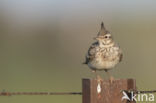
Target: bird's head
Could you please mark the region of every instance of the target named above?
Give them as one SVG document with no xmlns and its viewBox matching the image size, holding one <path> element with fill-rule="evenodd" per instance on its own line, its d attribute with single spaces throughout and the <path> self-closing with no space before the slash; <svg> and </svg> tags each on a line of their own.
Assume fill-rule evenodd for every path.
<svg viewBox="0 0 156 103">
<path fill-rule="evenodd" d="M 101 24 L 101 29 L 98 34 L 97 37 L 93 38 L 95 39 L 100 43 L 104 45 L 108 45 L 113 42 L 113 40 L 112 36 L 108 30 L 106 30 L 106 29 L 103 22 Z"/>
<path fill-rule="evenodd" d="M 94 38 L 98 41 L 98 42 L 103 44 L 104 45 L 108 45 L 112 43 L 113 42 L 113 38 L 112 38 L 111 34 L 106 34 L 102 36 L 98 36 Z"/>
</svg>

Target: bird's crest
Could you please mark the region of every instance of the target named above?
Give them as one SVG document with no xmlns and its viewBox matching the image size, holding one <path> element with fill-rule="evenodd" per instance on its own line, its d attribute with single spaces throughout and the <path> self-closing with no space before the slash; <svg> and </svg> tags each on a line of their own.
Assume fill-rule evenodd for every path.
<svg viewBox="0 0 156 103">
<path fill-rule="evenodd" d="M 105 28 L 104 25 L 103 21 L 101 24 L 101 29 L 104 28 Z"/>
<path fill-rule="evenodd" d="M 101 29 L 98 34 L 97 36 L 103 36 L 109 33 L 109 31 L 107 31 L 105 27 L 103 21 L 101 24 Z"/>
</svg>

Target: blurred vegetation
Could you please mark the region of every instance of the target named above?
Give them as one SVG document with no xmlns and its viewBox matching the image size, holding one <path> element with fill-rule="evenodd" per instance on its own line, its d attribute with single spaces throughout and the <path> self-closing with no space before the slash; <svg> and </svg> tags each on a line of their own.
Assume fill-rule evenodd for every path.
<svg viewBox="0 0 156 103">
<path fill-rule="evenodd" d="M 0 3 L 0 83 L 1 81 L 0 90 L 6 89 L 8 91 L 50 91 L 58 92 L 75 91 L 81 91 L 81 78 L 92 78 L 94 76 L 88 68 L 87 66 L 82 65 L 87 50 L 91 43 L 95 41 L 92 38 L 96 36 L 100 28 L 101 21 L 104 21 L 106 28 L 111 31 L 116 42 L 120 45 L 124 53 L 124 61 L 111 71 L 115 78 L 135 78 L 137 81 L 137 86 L 139 90 L 149 90 L 156 89 L 156 82 L 154 82 L 156 77 L 156 46 L 155 48 L 156 40 L 156 10 L 155 1 L 150 0 L 146 1 L 145 0 L 139 1 L 134 0 L 128 1 L 124 1 L 120 0 L 116 1 L 111 0 L 109 1 L 88 1 L 79 0 L 81 1 L 64 0 L 60 1 L 54 0 L 32 0 L 28 1 L 24 0 L 1 0 Z M 0 97 L 0 102 L 5 103 L 44 103 L 42 102 L 51 103 L 81 103 L 81 96 L 15 96 L 13 97 Z M 103 72 L 99 73 L 103 78 L 107 78 Z"/>
</svg>

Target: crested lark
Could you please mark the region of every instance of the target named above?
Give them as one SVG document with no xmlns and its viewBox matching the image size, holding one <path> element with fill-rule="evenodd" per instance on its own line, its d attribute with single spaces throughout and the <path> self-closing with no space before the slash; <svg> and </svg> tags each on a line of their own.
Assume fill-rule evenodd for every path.
<svg viewBox="0 0 156 103">
<path fill-rule="evenodd" d="M 123 55 L 121 49 L 119 47 L 114 41 L 111 34 L 105 29 L 103 22 L 101 24 L 101 29 L 98 34 L 96 38 L 95 36 L 96 43 L 95 41 L 90 47 L 86 56 L 86 61 L 83 63 L 88 65 L 92 71 L 96 73 L 97 70 L 102 71 L 100 70 L 104 70 L 109 75 L 111 83 L 112 83 L 113 79 L 112 75 L 111 77 L 108 71 L 115 67 L 117 63 L 118 64 L 122 59 Z M 97 79 L 101 77 L 97 76 Z"/>
</svg>

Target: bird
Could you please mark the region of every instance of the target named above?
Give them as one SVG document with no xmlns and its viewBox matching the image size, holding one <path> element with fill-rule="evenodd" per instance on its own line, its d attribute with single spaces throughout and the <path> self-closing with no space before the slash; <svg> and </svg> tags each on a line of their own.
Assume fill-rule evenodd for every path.
<svg viewBox="0 0 156 103">
<path fill-rule="evenodd" d="M 93 72 L 95 73 L 98 80 L 102 80 L 100 76 L 96 74 L 96 71 L 105 71 L 109 77 L 109 78 L 111 82 L 111 84 L 114 80 L 113 76 L 110 75 L 109 70 L 112 70 L 118 63 L 122 61 L 123 55 L 121 48 L 119 46 L 114 40 L 110 32 L 107 30 L 106 29 L 103 22 L 101 24 L 101 28 L 97 35 L 94 39 L 95 40 L 97 40 L 93 43 L 92 43 L 88 50 L 88 51 L 85 57 L 85 62 L 82 64 L 87 64 L 92 71 Z"/>
</svg>

